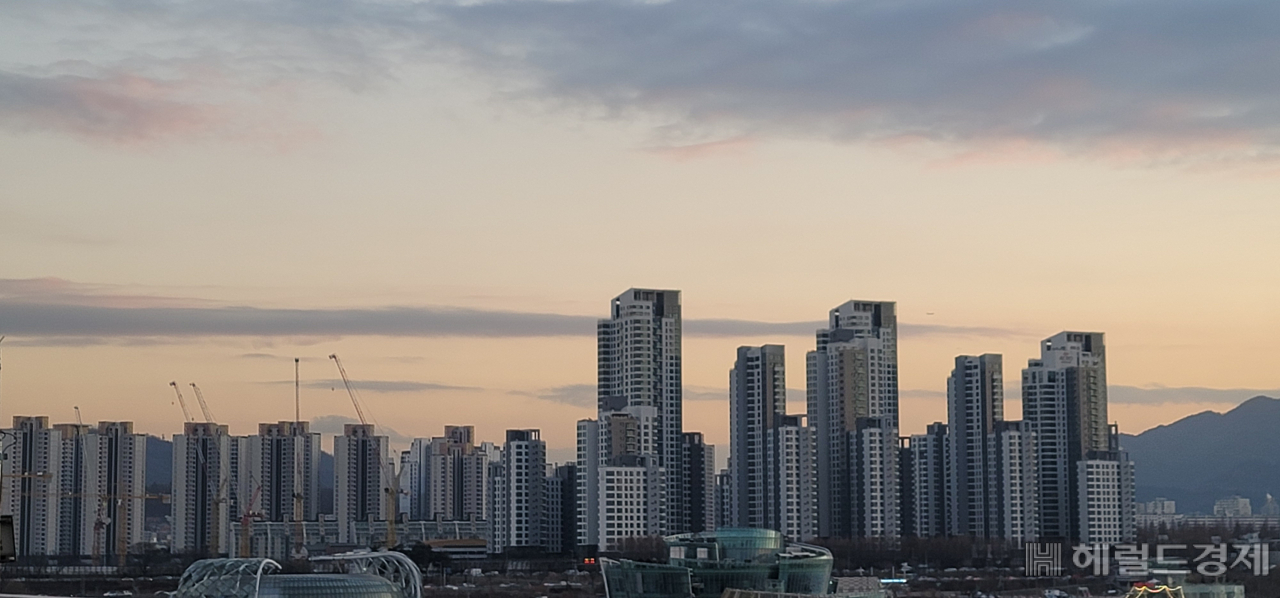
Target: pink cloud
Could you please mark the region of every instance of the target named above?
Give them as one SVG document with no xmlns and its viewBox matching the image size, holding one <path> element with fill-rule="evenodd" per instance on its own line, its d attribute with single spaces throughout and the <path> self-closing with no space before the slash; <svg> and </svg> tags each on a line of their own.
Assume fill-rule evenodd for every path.
<svg viewBox="0 0 1280 598">
<path fill-rule="evenodd" d="M 226 116 L 220 107 L 188 100 L 184 96 L 192 83 L 184 81 L 166 81 L 125 73 L 114 73 L 99 77 L 68 75 L 41 77 L 0 73 L 0 122 L 17 129 L 58 130 L 79 136 L 121 142 L 134 142 L 203 132 L 225 121 Z"/>
</svg>

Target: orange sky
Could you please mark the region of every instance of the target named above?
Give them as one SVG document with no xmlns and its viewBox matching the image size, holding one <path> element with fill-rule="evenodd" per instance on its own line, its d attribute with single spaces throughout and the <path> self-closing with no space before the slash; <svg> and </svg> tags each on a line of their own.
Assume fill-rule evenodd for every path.
<svg viewBox="0 0 1280 598">
<path fill-rule="evenodd" d="M 77 404 L 87 420 L 132 420 L 146 433 L 173 434 L 182 422 L 168 382 L 199 382 L 217 416 L 239 434 L 292 414 L 292 357 L 302 357 L 304 416 L 354 416 L 327 355 L 340 353 L 353 377 L 384 384 L 362 395 L 380 423 L 405 436 L 435 435 L 447 424 L 476 424 L 481 437 L 496 440 L 507 427 L 537 427 L 564 459 L 578 418 L 593 415 L 594 341 L 590 336 L 459 332 L 411 335 L 310 330 L 256 334 L 147 332 L 152 324 L 105 332 L 62 311 L 44 321 L 19 308 L 189 308 L 470 310 L 600 318 L 612 297 L 632 286 L 682 289 L 686 319 L 812 323 L 849 298 L 898 301 L 901 324 L 917 328 L 900 341 L 903 433 L 915 432 L 946 414 L 941 394 L 955 354 L 998 352 L 1011 382 L 1042 339 L 1065 328 L 1107 333 L 1112 420 L 1131 433 L 1280 388 L 1274 339 L 1280 335 L 1280 204 L 1276 198 L 1274 93 L 1241 81 L 1280 81 L 1280 76 L 1219 68 L 1272 69 L 1270 39 L 1175 35 L 1135 16 L 1136 5 L 1046 5 L 1008 14 L 999 2 L 915 3 L 869 16 L 855 3 L 605 3 L 588 20 L 571 6 L 541 0 L 523 3 L 332 3 L 332 14 L 263 2 L 231 15 L 157 4 L 142 18 L 112 7 L 20 2 L 0 23 L 0 299 L 3 364 L 0 417 L 37 413 L 70 422 Z M 685 338 L 686 427 L 725 444 L 727 373 L 739 344 L 785 343 L 793 388 L 799 389 L 812 333 L 793 332 Z M 1232 3 L 1218 16 L 1262 23 L 1267 6 Z M 1148 88 L 1127 74 L 1137 69 L 1170 77 Z M 1197 18 L 1179 4 L 1161 22 Z M 1157 68 L 1189 55 L 1184 72 Z M 705 9 L 721 18 L 683 18 Z M 1015 383 L 1007 413 L 1017 418 Z"/>
</svg>

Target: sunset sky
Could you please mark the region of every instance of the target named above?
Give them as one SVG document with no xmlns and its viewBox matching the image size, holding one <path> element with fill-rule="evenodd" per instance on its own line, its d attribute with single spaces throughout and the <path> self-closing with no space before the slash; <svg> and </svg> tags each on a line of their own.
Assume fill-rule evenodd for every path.
<svg viewBox="0 0 1280 598">
<path fill-rule="evenodd" d="M 1107 333 L 1112 419 L 1130 434 L 1206 409 L 1225 410 L 1256 394 L 1280 395 L 1280 200 L 1280 4 L 1260 1 L 790 0 L 238 0 L 0 0 L 0 336 L 0 416 L 46 414 L 55 420 L 132 420 L 142 432 L 173 435 L 183 421 L 168 382 L 199 383 L 218 419 L 246 435 L 260 422 L 293 418 L 293 357 L 302 358 L 302 413 L 330 432 L 355 415 L 327 355 L 338 352 L 378 422 L 399 439 L 440 434 L 445 424 L 475 424 L 482 439 L 498 440 L 505 428 L 541 428 L 556 458 L 568 458 L 576 419 L 594 415 L 595 318 L 607 316 L 609 299 L 633 285 L 683 290 L 685 427 L 727 443 L 727 374 L 739 344 L 785 343 L 793 412 L 803 410 L 804 354 L 829 309 L 851 298 L 898 301 L 903 434 L 945 418 L 945 380 L 956 354 L 1002 353 L 1010 417 L 1019 417 L 1017 375 L 1042 339 L 1065 328 Z"/>
</svg>

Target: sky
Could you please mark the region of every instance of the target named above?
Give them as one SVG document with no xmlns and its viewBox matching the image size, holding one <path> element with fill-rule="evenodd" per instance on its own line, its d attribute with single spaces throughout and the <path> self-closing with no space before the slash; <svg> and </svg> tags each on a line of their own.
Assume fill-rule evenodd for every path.
<svg viewBox="0 0 1280 598">
<path fill-rule="evenodd" d="M 956 354 L 1002 353 L 1010 417 L 1019 415 L 1017 374 L 1044 338 L 1066 329 L 1106 332 L 1112 419 L 1131 434 L 1208 409 L 1223 411 L 1257 394 L 1280 395 L 1274 338 L 1279 335 L 1280 41 L 1272 33 L 1280 5 L 1262 1 L 790 0 L 113 0 L 0 0 L 0 336 L 0 417 L 42 413 L 57 421 L 131 420 L 139 431 L 171 436 L 184 420 L 168 382 L 200 385 L 217 420 L 246 435 L 259 423 L 293 418 L 293 358 L 300 358 L 301 413 L 329 434 L 356 415 L 328 355 L 339 354 L 374 419 L 397 442 L 440 434 L 445 424 L 474 424 L 481 439 L 500 440 L 507 428 L 540 428 L 554 458 L 570 458 L 575 420 L 594 415 L 594 320 L 607 315 L 609 300 L 632 286 L 683 292 L 685 426 L 726 444 L 728 372 L 738 345 L 785 343 L 793 412 L 803 411 L 803 358 L 828 310 L 851 298 L 898 302 L 903 434 L 945 418 L 945 382 Z"/>
</svg>

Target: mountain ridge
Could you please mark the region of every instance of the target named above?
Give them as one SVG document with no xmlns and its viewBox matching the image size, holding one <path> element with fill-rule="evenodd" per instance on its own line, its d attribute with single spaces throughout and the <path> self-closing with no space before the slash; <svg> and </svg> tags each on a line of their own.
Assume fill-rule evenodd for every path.
<svg viewBox="0 0 1280 598">
<path fill-rule="evenodd" d="M 1236 495 L 1250 498 L 1255 508 L 1262 506 L 1266 494 L 1280 494 L 1280 436 L 1273 432 L 1280 429 L 1280 399 L 1259 395 L 1246 400 L 1225 413 L 1206 411 L 1187 416 L 1172 423 L 1154 427 L 1136 435 L 1122 435 L 1121 446 L 1128 451 L 1135 464 L 1137 498 L 1140 502 L 1162 497 L 1176 501 L 1179 513 L 1211 513 L 1215 499 Z"/>
</svg>

